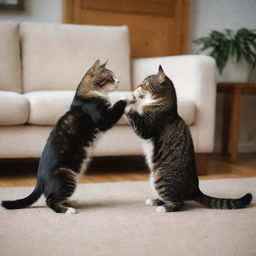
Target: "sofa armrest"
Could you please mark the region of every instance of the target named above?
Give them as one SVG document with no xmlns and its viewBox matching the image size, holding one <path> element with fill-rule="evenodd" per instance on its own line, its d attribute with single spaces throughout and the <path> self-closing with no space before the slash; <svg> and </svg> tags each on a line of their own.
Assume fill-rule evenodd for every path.
<svg viewBox="0 0 256 256">
<path fill-rule="evenodd" d="M 192 134 L 196 153 L 203 153 L 212 152 L 214 145 L 215 119 L 216 91 L 215 72 L 215 63 L 214 59 L 208 56 L 194 55 L 183 55 L 181 56 L 162 57 L 152 58 L 148 58 L 134 59 L 132 63 L 132 79 L 134 88 L 140 83 L 141 83 L 146 76 L 157 73 L 159 64 L 161 64 L 166 74 L 173 82 L 175 86 L 178 98 L 193 100 L 197 106 L 195 121 L 193 125 L 193 130 Z"/>
</svg>

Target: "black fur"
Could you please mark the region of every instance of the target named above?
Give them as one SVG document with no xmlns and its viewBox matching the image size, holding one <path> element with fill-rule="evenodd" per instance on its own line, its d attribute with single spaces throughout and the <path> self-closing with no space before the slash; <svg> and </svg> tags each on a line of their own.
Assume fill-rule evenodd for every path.
<svg viewBox="0 0 256 256">
<path fill-rule="evenodd" d="M 37 184 L 33 192 L 27 197 L 23 199 L 12 201 L 3 201 L 2 206 L 8 209 L 17 209 L 27 207 L 33 203 L 44 193 L 46 200 L 48 206 L 58 213 L 65 213 L 68 209 L 66 205 L 66 199 L 72 195 L 76 187 L 76 175 L 83 171 L 81 168 L 83 161 L 89 161 L 90 157 L 87 149 L 91 147 L 96 139 L 97 135 L 108 130 L 119 120 L 123 113 L 126 105 L 126 101 L 121 100 L 114 104 L 112 107 L 107 99 L 91 93 L 91 88 L 87 91 L 88 84 L 80 84 L 69 111 L 61 117 L 51 132 L 48 139 L 40 159 L 37 177 Z M 89 70 L 86 75 L 94 76 Z M 98 70 L 99 77 L 104 70 Z M 89 85 L 92 86 L 92 80 L 89 79 Z M 94 88 L 98 85 L 96 81 Z M 106 68 L 102 66 L 100 69 Z"/>
</svg>

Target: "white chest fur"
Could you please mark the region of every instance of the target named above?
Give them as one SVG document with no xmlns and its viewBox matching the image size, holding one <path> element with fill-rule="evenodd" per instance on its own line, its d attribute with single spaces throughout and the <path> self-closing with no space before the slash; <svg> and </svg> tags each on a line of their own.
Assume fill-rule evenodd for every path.
<svg viewBox="0 0 256 256">
<path fill-rule="evenodd" d="M 82 174 L 86 171 L 89 164 L 93 155 L 94 150 L 95 146 L 96 145 L 98 140 L 101 135 L 101 133 L 100 133 L 98 134 L 97 134 L 95 139 L 93 143 L 90 144 L 90 146 L 86 147 L 83 148 L 84 151 L 86 156 L 83 160 L 80 166 L 80 174 Z"/>
<path fill-rule="evenodd" d="M 89 147 L 85 147 L 83 148 L 86 156 L 83 160 L 80 167 L 80 174 L 83 174 L 85 171 L 86 173 L 86 171 L 91 159 L 93 150 L 93 146 L 92 145 Z"/>
<path fill-rule="evenodd" d="M 143 148 L 146 159 L 146 161 L 150 169 L 151 171 L 153 167 L 153 162 L 152 160 L 153 156 L 153 152 L 154 148 L 153 143 L 151 140 L 152 139 L 147 139 L 149 140 L 144 140 L 143 143 Z"/>
<path fill-rule="evenodd" d="M 158 193 L 155 188 L 154 178 L 154 174 L 151 170 L 150 177 L 150 184 L 153 191 L 156 197 L 156 198 L 160 198 L 161 200 L 161 197 Z"/>
<path fill-rule="evenodd" d="M 156 190 L 155 187 L 154 178 L 155 180 L 154 174 L 153 167 L 154 169 L 153 158 L 154 146 L 152 141 L 149 139 L 143 141 L 143 146 L 144 152 L 146 159 L 146 161 L 150 170 L 150 184 L 152 189 L 156 196 L 156 198 L 160 198 L 161 200 L 161 197 Z"/>
</svg>

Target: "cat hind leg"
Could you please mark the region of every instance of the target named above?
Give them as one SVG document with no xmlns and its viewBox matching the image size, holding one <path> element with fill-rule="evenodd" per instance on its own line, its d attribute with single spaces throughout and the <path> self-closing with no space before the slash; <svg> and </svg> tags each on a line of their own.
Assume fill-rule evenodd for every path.
<svg viewBox="0 0 256 256">
<path fill-rule="evenodd" d="M 156 208 L 156 212 L 161 213 L 168 212 L 172 212 L 181 210 L 183 208 L 184 202 L 167 202 L 163 204 L 164 205 L 159 206 Z"/>
<path fill-rule="evenodd" d="M 76 173 L 71 170 L 72 169 L 64 168 L 59 168 L 54 170 L 54 180 L 51 187 L 52 187 L 51 191 L 48 195 L 46 199 L 46 202 L 49 207 L 57 213 L 73 214 L 77 213 L 76 209 L 75 209 L 68 203 L 67 199 L 72 195 L 75 190 L 76 186 Z"/>
</svg>

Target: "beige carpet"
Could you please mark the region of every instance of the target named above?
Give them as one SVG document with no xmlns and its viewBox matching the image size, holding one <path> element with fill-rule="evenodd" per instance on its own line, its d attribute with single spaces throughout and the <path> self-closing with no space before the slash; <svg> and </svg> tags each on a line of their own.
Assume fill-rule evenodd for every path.
<svg viewBox="0 0 256 256">
<path fill-rule="evenodd" d="M 237 197 L 241 196 L 245 193 L 250 192 L 255 196 L 251 207 L 239 210 L 216 210 L 206 209 L 194 203 L 189 203 L 184 212 L 166 213 L 156 213 L 154 207 L 144 205 L 144 200 L 152 196 L 149 184 L 145 182 L 132 182 L 79 185 L 74 197 L 81 204 L 78 215 L 63 215 L 55 213 L 45 206 L 44 197 L 30 208 L 19 210 L 10 211 L 0 208 L 0 256 L 56 255 L 113 256 L 177 256 L 182 255 L 197 256 L 228 255 L 247 256 L 256 255 L 256 178 L 234 179 L 202 181 L 201 186 L 202 190 L 209 194 L 216 196 Z M 7 199 L 15 199 L 26 195 L 31 192 L 32 188 L 17 187 L 0 189 L 0 200 Z"/>
</svg>

